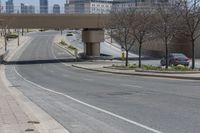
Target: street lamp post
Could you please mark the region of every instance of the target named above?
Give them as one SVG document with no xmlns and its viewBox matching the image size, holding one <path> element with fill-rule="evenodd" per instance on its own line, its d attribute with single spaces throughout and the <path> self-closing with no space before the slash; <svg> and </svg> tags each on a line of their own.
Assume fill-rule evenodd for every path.
<svg viewBox="0 0 200 133">
<path fill-rule="evenodd" d="M 18 36 L 18 47 L 20 44 L 20 38 L 19 29 L 17 30 Z"/>
</svg>

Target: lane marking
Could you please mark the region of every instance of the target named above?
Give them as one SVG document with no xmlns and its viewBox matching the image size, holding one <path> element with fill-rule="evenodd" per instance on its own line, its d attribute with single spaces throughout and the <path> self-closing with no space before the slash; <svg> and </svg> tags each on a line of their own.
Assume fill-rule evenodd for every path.
<svg viewBox="0 0 200 133">
<path fill-rule="evenodd" d="M 93 109 L 101 112 L 114 117 L 129 123 L 137 126 L 152 132 L 155 133 L 164 133 L 162 132 L 157 130 L 142 124 L 135 121 L 131 120 L 119 115 L 113 113 L 106 110 L 102 109 L 98 107 L 84 102 L 70 96 L 66 94 L 55 91 L 44 87 L 37 84 L 33 82 L 28 80 L 22 76 L 22 75 L 17 72 L 16 67 L 14 67 L 14 69 L 15 73 L 25 81 L 37 87 L 42 89 L 43 90 L 56 94 L 63 96 L 71 100 L 83 105 Z"/>
<path fill-rule="evenodd" d="M 120 84 L 120 86 L 127 87 L 139 88 L 143 88 L 144 87 L 136 85 L 124 84 Z"/>
<path fill-rule="evenodd" d="M 85 78 L 82 80 L 89 81 L 95 81 L 93 79 Z"/>
</svg>

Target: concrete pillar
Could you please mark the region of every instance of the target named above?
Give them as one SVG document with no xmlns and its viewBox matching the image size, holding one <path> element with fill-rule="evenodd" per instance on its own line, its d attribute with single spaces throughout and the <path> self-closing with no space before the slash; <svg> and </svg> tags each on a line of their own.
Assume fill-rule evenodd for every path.
<svg viewBox="0 0 200 133">
<path fill-rule="evenodd" d="M 100 43 L 86 43 L 85 46 L 86 47 L 85 51 L 86 49 L 85 54 L 88 56 L 93 56 L 97 57 L 100 56 Z"/>
<path fill-rule="evenodd" d="M 100 55 L 100 42 L 104 42 L 104 31 L 101 29 L 84 29 L 82 32 L 82 40 L 85 44 L 85 53 L 86 57 L 99 57 Z"/>
</svg>

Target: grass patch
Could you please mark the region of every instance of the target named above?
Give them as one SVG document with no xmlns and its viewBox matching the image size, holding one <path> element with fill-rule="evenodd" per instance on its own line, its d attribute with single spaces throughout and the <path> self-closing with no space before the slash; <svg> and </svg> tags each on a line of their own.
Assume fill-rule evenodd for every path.
<svg viewBox="0 0 200 133">
<path fill-rule="evenodd" d="M 69 45 L 64 41 L 62 40 L 58 43 L 60 44 L 67 47 L 69 49 L 74 51 L 78 49 L 74 47 L 75 46 Z"/>
</svg>

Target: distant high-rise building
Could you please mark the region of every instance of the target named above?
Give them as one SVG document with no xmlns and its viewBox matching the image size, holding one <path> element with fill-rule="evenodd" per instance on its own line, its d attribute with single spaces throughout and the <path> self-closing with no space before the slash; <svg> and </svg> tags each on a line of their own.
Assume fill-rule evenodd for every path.
<svg viewBox="0 0 200 133">
<path fill-rule="evenodd" d="M 40 13 L 43 13 L 41 14 L 46 13 L 44 14 L 48 13 L 48 0 L 40 0 Z"/>
<path fill-rule="evenodd" d="M 25 14 L 28 13 L 28 6 L 23 3 L 21 3 L 21 13 Z"/>
<path fill-rule="evenodd" d="M 54 4 L 53 7 L 53 13 L 56 14 L 60 14 L 60 5 L 56 4 Z"/>
<path fill-rule="evenodd" d="M 29 7 L 29 13 L 30 13 L 34 14 L 35 12 L 35 6 L 31 5 Z"/>
<path fill-rule="evenodd" d="M 10 0 L 6 1 L 6 13 L 14 13 L 14 7 L 13 0 Z"/>
<path fill-rule="evenodd" d="M 64 6 L 65 10 L 65 13 L 69 13 L 69 0 L 66 0 L 66 2 Z"/>
<path fill-rule="evenodd" d="M 35 12 L 35 7 L 32 5 L 26 5 L 23 3 L 21 3 L 21 13 L 26 14 L 36 13 Z"/>
<path fill-rule="evenodd" d="M 0 14 L 2 10 L 1 7 L 1 0 L 0 1 Z"/>
</svg>

